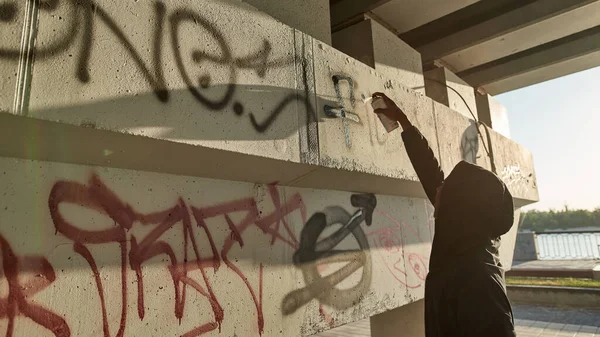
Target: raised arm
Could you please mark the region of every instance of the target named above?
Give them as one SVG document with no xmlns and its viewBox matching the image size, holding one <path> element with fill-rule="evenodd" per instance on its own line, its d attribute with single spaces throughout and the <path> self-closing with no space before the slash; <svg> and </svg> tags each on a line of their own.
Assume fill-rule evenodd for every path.
<svg viewBox="0 0 600 337">
<path fill-rule="evenodd" d="M 402 135 L 406 150 L 419 179 L 431 203 L 435 205 L 436 189 L 443 184 L 444 174 L 432 150 L 427 141 L 417 128 L 412 125 L 403 111 L 390 99 L 384 93 L 373 93 L 373 99 L 379 98 L 383 98 L 387 108 L 379 109 L 375 109 L 375 114 L 383 114 L 390 119 L 398 122 L 401 126 L 403 130 Z"/>
</svg>

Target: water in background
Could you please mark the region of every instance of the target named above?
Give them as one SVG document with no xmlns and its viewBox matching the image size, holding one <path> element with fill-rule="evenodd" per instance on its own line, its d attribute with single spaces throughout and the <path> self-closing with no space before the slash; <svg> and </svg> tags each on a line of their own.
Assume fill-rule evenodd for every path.
<svg viewBox="0 0 600 337">
<path fill-rule="evenodd" d="M 563 232 L 559 233 L 537 233 L 537 242 L 539 253 L 539 258 L 543 260 L 572 259 L 600 259 L 600 232 L 572 232 L 568 233 Z"/>
</svg>

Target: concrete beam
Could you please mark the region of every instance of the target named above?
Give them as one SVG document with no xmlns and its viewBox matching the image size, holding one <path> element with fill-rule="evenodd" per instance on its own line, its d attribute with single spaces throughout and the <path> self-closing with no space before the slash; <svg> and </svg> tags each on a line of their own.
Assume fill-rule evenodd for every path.
<svg viewBox="0 0 600 337">
<path fill-rule="evenodd" d="M 478 87 L 512 77 L 521 74 L 596 52 L 600 50 L 600 26 L 598 26 L 569 36 L 489 63 L 456 74 L 474 87 Z"/>
<path fill-rule="evenodd" d="M 600 21 L 600 1 L 592 3 L 517 30 L 465 49 L 459 51 L 440 59 L 451 67 L 456 73 L 485 64 L 519 52 L 527 50 L 597 26 Z"/>
<path fill-rule="evenodd" d="M 489 94 L 496 95 L 546 81 L 596 67 L 600 64 L 600 49 L 599 51 L 568 60 L 542 68 L 518 75 L 486 85 L 482 86 L 482 89 Z"/>
<path fill-rule="evenodd" d="M 422 55 L 424 62 L 435 60 L 511 32 L 597 1 L 599 0 L 569 0 L 559 1 L 551 0 L 523 1 L 503 0 L 496 3 L 480 2 L 452 14 L 445 18 L 440 19 L 402 35 L 401 38 L 414 46 Z"/>
<path fill-rule="evenodd" d="M 331 15 L 331 26 L 334 27 L 338 26 L 352 19 L 357 16 L 361 15 L 374 9 L 390 1 L 391 0 L 340 0 L 338 1 L 332 1 L 330 9 Z"/>
</svg>

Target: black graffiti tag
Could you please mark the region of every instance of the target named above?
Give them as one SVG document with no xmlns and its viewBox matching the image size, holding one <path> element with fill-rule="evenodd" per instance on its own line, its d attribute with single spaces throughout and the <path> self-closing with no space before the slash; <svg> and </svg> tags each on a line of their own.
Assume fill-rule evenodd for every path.
<svg viewBox="0 0 600 337">
<path fill-rule="evenodd" d="M 37 43 L 33 52 L 36 60 L 48 59 L 66 51 L 80 38 L 75 77 L 82 83 L 89 83 L 92 77 L 92 70 L 90 62 L 94 46 L 101 41 L 95 39 L 97 23 L 103 24 L 124 49 L 133 62 L 160 102 L 166 103 L 171 99 L 164 74 L 163 49 L 164 36 L 169 36 L 177 70 L 193 96 L 204 108 L 217 112 L 230 108 L 237 117 L 246 116 L 254 129 L 260 133 L 267 131 L 277 118 L 290 104 L 299 103 L 305 107 L 308 115 L 314 115 L 314 110 L 310 104 L 307 93 L 293 91 L 277 102 L 261 122 L 252 112 L 246 113 L 243 102 L 235 100 L 237 76 L 240 70 L 253 70 L 261 79 L 266 76 L 269 69 L 280 68 L 295 64 L 298 60 L 293 56 L 272 58 L 273 46 L 265 38 L 254 52 L 239 56 L 235 52 L 219 28 L 199 13 L 188 8 L 178 8 L 169 13 L 164 3 L 159 1 L 153 1 L 154 15 L 151 26 L 152 36 L 152 47 L 147 49 L 151 54 L 151 62 L 147 62 L 121 28 L 119 23 L 101 6 L 93 0 L 47 0 L 40 2 L 39 9 L 44 12 L 53 12 L 64 3 L 68 14 L 64 19 L 67 23 L 64 33 L 56 35 L 54 41 L 43 43 Z M 183 56 L 184 48 L 190 45 L 180 39 L 186 35 L 181 32 L 184 25 L 188 28 L 200 30 L 208 35 L 211 43 L 216 47 L 216 52 L 210 52 L 201 48 L 184 49 L 190 53 Z M 14 23 L 19 10 L 17 1 L 0 4 L 0 24 Z M 225 88 L 215 96 L 214 91 L 209 91 L 210 87 L 215 85 L 210 72 L 204 69 L 216 70 L 217 66 L 227 71 Z M 0 59 L 18 59 L 21 55 L 20 48 L 0 48 Z M 192 76 L 186 64 L 189 64 L 205 72 L 196 78 Z M 164 33 L 165 28 L 169 28 L 169 34 Z"/>
<path fill-rule="evenodd" d="M 282 303 L 282 310 L 285 315 L 291 314 L 314 298 L 318 299 L 320 303 L 329 305 L 338 309 L 344 309 L 355 305 L 370 286 L 372 269 L 370 256 L 367 252 L 369 245 L 365 234 L 360 225 L 364 220 L 369 227 L 372 222 L 372 215 L 377 203 L 375 195 L 371 194 L 357 194 L 351 196 L 351 204 L 359 209 L 351 216 L 344 208 L 337 206 L 328 207 L 322 212 L 315 213 L 307 222 L 301 232 L 299 249 L 294 253 L 294 264 L 301 269 L 306 283 L 306 287 L 295 290 L 286 295 Z M 337 285 L 355 272 L 362 267 L 361 280 L 354 286 L 347 289 L 337 289 Z M 339 263 L 340 262 L 348 262 L 341 268 L 328 276 L 322 277 L 316 265 L 320 264 Z M 360 249 L 352 250 L 337 250 L 333 249 L 351 233 L 356 240 Z M 322 232 L 328 227 L 339 223 L 343 226 L 329 236 L 317 241 Z"/>
<path fill-rule="evenodd" d="M 329 105 L 324 105 L 324 111 L 326 116 L 332 118 L 341 118 L 343 123 L 345 139 L 347 147 L 350 148 L 351 144 L 348 127 L 348 120 L 358 123 L 360 123 L 360 118 L 353 112 L 355 107 L 354 86 L 354 82 L 351 77 L 340 75 L 333 75 L 332 79 L 335 88 L 338 104 L 337 108 Z M 345 106 L 340 87 L 343 81 L 347 82 L 351 107 L 349 108 Z"/>
</svg>

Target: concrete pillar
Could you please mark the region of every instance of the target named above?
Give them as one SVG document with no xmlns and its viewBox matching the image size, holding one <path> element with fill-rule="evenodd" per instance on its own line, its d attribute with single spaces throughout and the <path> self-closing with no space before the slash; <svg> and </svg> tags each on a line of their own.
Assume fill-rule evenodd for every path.
<svg viewBox="0 0 600 337">
<path fill-rule="evenodd" d="M 313 37 L 327 44 L 331 45 L 330 10 L 329 4 L 329 0 L 286 0 L 284 5 L 280 0 L 242 0 L 245 2 L 268 14 L 276 19 Z"/>
<path fill-rule="evenodd" d="M 600 265 L 598 265 L 593 268 L 593 279 L 596 280 L 600 280 Z"/>
<path fill-rule="evenodd" d="M 510 138 L 509 122 L 506 108 L 492 96 L 487 94 L 480 94 L 476 92 L 475 95 L 478 114 L 480 121 L 485 123 L 497 132 L 508 138 Z"/>
<path fill-rule="evenodd" d="M 537 245 L 536 236 L 536 232 L 519 232 L 517 236 L 515 247 L 513 260 L 518 261 L 522 261 L 537 260 L 539 251 Z"/>
<path fill-rule="evenodd" d="M 465 82 L 456 75 L 444 67 L 440 67 L 424 72 L 425 82 L 425 87 L 426 95 L 436 101 L 449 107 L 467 117 L 473 119 L 469 109 L 472 111 L 476 118 L 478 118 L 478 113 L 474 90 L 470 85 Z"/>
<path fill-rule="evenodd" d="M 420 337 L 425 336 L 424 315 L 424 300 L 420 300 L 410 304 L 370 317 L 371 333 L 371 337 L 393 337 L 400 336 Z"/>
<path fill-rule="evenodd" d="M 332 43 L 335 48 L 356 59 L 386 74 L 386 76 L 391 78 L 406 86 L 424 94 L 424 78 L 423 78 L 421 57 L 419 53 L 382 25 L 373 20 L 366 18 L 364 20 L 336 32 L 332 36 Z"/>
</svg>

